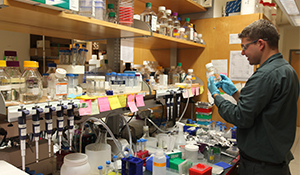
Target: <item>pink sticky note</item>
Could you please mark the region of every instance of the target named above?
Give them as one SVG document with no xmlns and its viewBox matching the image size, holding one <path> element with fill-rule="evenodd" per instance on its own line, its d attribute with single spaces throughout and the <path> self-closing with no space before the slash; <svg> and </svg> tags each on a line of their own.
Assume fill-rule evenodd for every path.
<svg viewBox="0 0 300 175">
<path fill-rule="evenodd" d="M 83 101 L 85 100 L 80 100 L 80 104 L 79 113 L 80 116 L 91 115 L 92 113 L 92 111 L 91 100 Z"/>
<path fill-rule="evenodd" d="M 128 102 L 128 106 L 129 106 L 131 112 L 134 113 L 132 112 L 137 112 L 138 110 L 138 109 L 134 101 L 130 102 Z"/>
<path fill-rule="evenodd" d="M 145 106 L 144 99 L 143 100 L 143 95 L 142 94 L 140 95 L 136 95 L 136 103 L 137 107 L 140 107 Z"/>
<path fill-rule="evenodd" d="M 131 95 L 131 94 L 127 96 L 127 108 L 129 105 L 128 103 L 130 102 L 134 102 L 134 95 Z"/>
<path fill-rule="evenodd" d="M 196 87 L 196 96 L 199 95 L 199 87 Z"/>
<path fill-rule="evenodd" d="M 189 90 L 185 89 L 182 95 L 183 95 L 183 98 L 188 98 L 189 96 L 188 91 Z"/>
<path fill-rule="evenodd" d="M 190 88 L 192 89 L 192 94 L 195 95 L 196 94 L 195 89 L 195 87 Z"/>
<path fill-rule="evenodd" d="M 110 107 L 108 97 L 101 97 L 103 98 L 98 98 L 98 103 L 100 112 L 109 111 L 110 109 Z"/>
</svg>

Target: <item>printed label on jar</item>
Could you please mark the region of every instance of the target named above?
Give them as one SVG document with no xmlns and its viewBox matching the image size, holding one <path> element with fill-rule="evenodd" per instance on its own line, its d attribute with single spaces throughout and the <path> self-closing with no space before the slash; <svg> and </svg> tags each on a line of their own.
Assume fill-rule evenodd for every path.
<svg viewBox="0 0 300 175">
<path fill-rule="evenodd" d="M 67 83 L 56 83 L 56 96 L 60 96 L 67 95 Z"/>
</svg>

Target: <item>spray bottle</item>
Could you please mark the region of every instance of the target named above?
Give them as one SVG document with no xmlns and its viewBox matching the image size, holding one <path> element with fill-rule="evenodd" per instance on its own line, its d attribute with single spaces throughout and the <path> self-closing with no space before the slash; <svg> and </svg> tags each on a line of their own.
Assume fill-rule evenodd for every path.
<svg viewBox="0 0 300 175">
<path fill-rule="evenodd" d="M 180 122 L 176 122 L 176 124 L 179 128 L 178 136 L 177 137 L 175 143 L 175 148 L 176 148 L 180 150 L 181 146 L 186 144 L 186 142 L 183 131 L 184 124 Z"/>
</svg>

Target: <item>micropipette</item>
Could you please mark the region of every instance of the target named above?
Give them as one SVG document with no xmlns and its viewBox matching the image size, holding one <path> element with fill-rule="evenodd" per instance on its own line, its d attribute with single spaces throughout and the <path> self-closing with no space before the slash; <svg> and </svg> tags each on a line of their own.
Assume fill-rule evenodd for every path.
<svg viewBox="0 0 300 175">
<path fill-rule="evenodd" d="M 39 150 L 38 143 L 40 135 L 40 122 L 39 117 L 40 119 L 40 113 L 44 112 L 43 111 L 43 109 L 36 105 L 34 106 L 36 107 L 33 107 L 31 112 L 32 114 L 32 118 L 33 134 L 35 139 L 36 155 L 36 163 L 38 163 L 39 159 Z"/>
<path fill-rule="evenodd" d="M 170 111 L 171 109 L 170 114 L 170 119 L 173 120 L 173 112 L 174 108 L 173 110 L 174 106 L 174 98 L 173 91 L 171 91 L 170 100 Z"/>
<path fill-rule="evenodd" d="M 170 104 L 170 100 L 169 95 L 166 95 L 165 97 L 165 101 L 167 108 L 167 123 L 169 120 L 169 116 Z"/>
<path fill-rule="evenodd" d="M 45 116 L 46 128 L 48 140 L 48 147 L 49 157 L 51 157 L 51 138 L 53 126 L 52 117 L 52 112 L 56 110 L 56 108 L 51 106 L 50 104 L 50 100 L 47 100 L 48 105 L 46 107 L 45 105 L 44 113 L 45 111 Z"/>
<path fill-rule="evenodd" d="M 59 103 L 56 108 L 57 116 L 57 126 L 59 141 L 59 154 L 61 154 L 61 147 L 62 137 L 62 133 L 64 125 L 63 110 L 68 108 L 67 107 L 67 106 L 62 104 L 62 100 L 59 100 Z"/>
<path fill-rule="evenodd" d="M 25 171 L 25 164 L 26 146 L 26 137 L 27 133 L 26 122 L 26 115 L 28 115 L 30 114 L 29 110 L 27 110 L 25 109 L 23 104 L 21 104 L 19 109 L 17 110 L 20 112 L 20 116 L 18 118 L 19 136 L 20 142 L 20 146 L 22 161 L 22 170 Z"/>
<path fill-rule="evenodd" d="M 72 146 L 72 140 L 74 132 L 74 108 L 78 108 L 78 105 L 73 103 L 74 102 L 70 101 L 67 106 L 68 123 L 69 135 L 69 150 L 71 150 Z"/>
</svg>

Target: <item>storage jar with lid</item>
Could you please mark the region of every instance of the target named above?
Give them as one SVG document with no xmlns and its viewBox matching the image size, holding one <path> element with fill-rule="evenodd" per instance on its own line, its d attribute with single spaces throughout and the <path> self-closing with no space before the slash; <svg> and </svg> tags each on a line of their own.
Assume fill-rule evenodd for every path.
<svg viewBox="0 0 300 175">
<path fill-rule="evenodd" d="M 6 65 L 7 65 L 6 69 L 6 73 L 10 76 L 11 86 L 11 101 L 13 101 L 15 102 L 20 100 L 20 88 L 24 88 L 25 84 L 24 79 L 21 79 L 21 75 L 22 75 L 19 68 L 19 62 L 17 61 L 6 61 Z"/>
<path fill-rule="evenodd" d="M 71 153 L 73 154 L 69 154 L 64 157 L 64 162 L 61 168 L 61 175 L 88 175 L 90 171 L 90 165 L 88 161 L 88 157 L 86 154 L 80 153 Z"/>
</svg>

